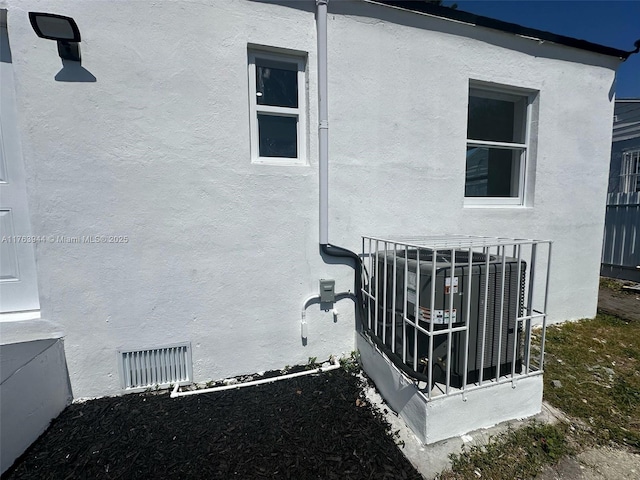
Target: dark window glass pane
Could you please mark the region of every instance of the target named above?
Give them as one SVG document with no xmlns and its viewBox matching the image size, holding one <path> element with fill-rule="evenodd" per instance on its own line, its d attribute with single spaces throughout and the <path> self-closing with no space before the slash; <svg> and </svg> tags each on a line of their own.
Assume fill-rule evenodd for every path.
<svg viewBox="0 0 640 480">
<path fill-rule="evenodd" d="M 298 108 L 298 96 L 297 65 L 257 59 L 256 62 L 256 75 L 257 103 L 260 105 L 265 105 Z"/>
<path fill-rule="evenodd" d="M 260 114 L 258 114 L 259 144 L 259 155 L 262 157 L 274 157 L 297 158 L 297 117 L 288 117 Z"/>
<path fill-rule="evenodd" d="M 465 197 L 518 197 L 519 193 L 518 182 L 513 180 L 519 178 L 519 170 L 521 150 L 513 150 L 479 147 L 468 147 L 466 159 L 466 174 Z"/>
<path fill-rule="evenodd" d="M 478 97 L 474 96 L 470 96 L 468 110 L 468 129 L 467 138 L 478 140 L 508 142 L 521 142 L 522 138 L 515 138 L 514 131 L 514 124 L 516 104 L 514 102 Z"/>
</svg>

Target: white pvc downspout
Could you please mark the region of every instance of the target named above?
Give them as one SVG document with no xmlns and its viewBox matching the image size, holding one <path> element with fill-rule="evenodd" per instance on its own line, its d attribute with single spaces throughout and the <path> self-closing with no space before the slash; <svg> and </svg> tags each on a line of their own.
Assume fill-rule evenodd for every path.
<svg viewBox="0 0 640 480">
<path fill-rule="evenodd" d="M 316 0 L 317 10 L 316 18 L 317 28 L 317 46 L 318 80 L 319 124 L 318 128 L 319 140 L 319 244 L 324 245 L 329 244 L 328 237 L 328 118 L 327 42 L 327 10 L 328 0 Z"/>
</svg>

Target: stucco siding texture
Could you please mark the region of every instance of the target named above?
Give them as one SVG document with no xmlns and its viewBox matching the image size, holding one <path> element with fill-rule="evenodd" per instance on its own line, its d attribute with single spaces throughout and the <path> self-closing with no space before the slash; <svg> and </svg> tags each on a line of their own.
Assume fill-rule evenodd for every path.
<svg viewBox="0 0 640 480">
<path fill-rule="evenodd" d="M 353 290 L 352 268 L 323 263 L 318 246 L 317 72 L 314 2 L 274 3 L 214 0 L 207 2 L 154 2 L 58 1 L 47 4 L 47 11 L 74 17 L 82 32 L 82 65 L 97 78 L 95 84 L 54 81 L 61 66 L 54 42 L 36 38 L 26 12 L 43 8 L 39 1 L 12 1 L 7 6 L 33 235 L 127 235 L 125 244 L 39 243 L 36 248 L 42 315 L 65 325 L 67 358 L 74 394 L 82 398 L 118 392 L 117 347 L 149 347 L 187 340 L 192 342 L 195 380 L 202 381 L 275 368 L 354 350 L 353 302 L 338 302 L 339 319 L 313 305 L 308 311 L 309 336 L 306 347 L 300 337 L 301 300 L 318 291 L 318 278 L 336 278 L 336 292 Z M 554 241 L 549 311 L 552 322 L 595 315 L 610 146 L 616 59 L 371 4 L 331 2 L 329 9 L 329 236 L 331 243 L 359 251 L 362 234 L 461 234 L 544 238 Z M 464 208 L 467 97 L 470 79 L 539 90 L 537 133 L 532 145 L 535 177 L 523 208 Z M 289 167 L 251 164 L 247 68 L 248 43 L 307 52 L 308 166 Z"/>
</svg>

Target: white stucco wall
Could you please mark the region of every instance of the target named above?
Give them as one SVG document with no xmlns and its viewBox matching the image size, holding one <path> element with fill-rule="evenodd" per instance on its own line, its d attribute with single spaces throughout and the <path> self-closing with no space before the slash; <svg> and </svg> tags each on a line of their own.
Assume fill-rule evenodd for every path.
<svg viewBox="0 0 640 480">
<path fill-rule="evenodd" d="M 46 11 L 74 17 L 82 33 L 82 65 L 97 78 L 95 83 L 55 82 L 61 64 L 54 42 L 36 38 L 26 12 L 46 8 L 36 0 L 15 0 L 6 3 L 34 235 L 127 235 L 127 244 L 83 244 L 39 243 L 36 248 L 42 316 L 63 324 L 66 336 L 65 346 L 74 395 L 84 397 L 118 392 L 116 348 L 147 347 L 187 340 L 192 341 L 195 379 L 199 381 L 281 367 L 354 349 L 352 303 L 341 300 L 339 321 L 311 306 L 307 346 L 300 339 L 300 304 L 307 295 L 317 292 L 319 278 L 336 278 L 336 291 L 352 290 L 352 269 L 323 263 L 318 250 L 317 106 L 314 2 L 292 2 L 291 6 L 248 1 L 152 1 L 120 2 L 67 0 L 47 3 Z M 369 4 L 331 2 L 329 20 L 330 242 L 359 251 L 361 234 L 433 234 L 442 232 L 551 239 L 555 242 L 549 311 L 554 321 L 595 315 L 613 106 L 611 93 L 616 59 Z M 467 208 L 463 207 L 467 95 L 469 78 L 540 90 L 534 188 L 526 208 Z M 250 164 L 247 53 L 248 43 L 308 51 L 309 167 L 279 167 Z"/>
</svg>

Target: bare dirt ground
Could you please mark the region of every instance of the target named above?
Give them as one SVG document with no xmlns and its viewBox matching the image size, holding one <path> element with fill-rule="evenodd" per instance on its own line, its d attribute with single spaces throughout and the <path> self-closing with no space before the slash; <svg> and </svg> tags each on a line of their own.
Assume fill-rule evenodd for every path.
<svg viewBox="0 0 640 480">
<path fill-rule="evenodd" d="M 542 474 L 536 480 L 628 480 L 640 478 L 640 455 L 629 452 L 625 450 L 602 447 L 589 449 L 573 457 L 565 457 L 556 465 L 552 467 L 546 467 Z"/>
<path fill-rule="evenodd" d="M 546 467 L 542 474 L 538 476 L 536 480 L 607 480 L 640 479 L 640 455 L 621 448 L 600 447 L 588 449 L 573 457 L 565 457 L 557 465 Z M 599 292 L 598 307 L 599 312 L 617 316 L 629 321 L 640 321 L 640 291 L 614 288 L 607 288 L 602 285 Z M 627 281 L 626 285 L 633 285 Z"/>
<path fill-rule="evenodd" d="M 640 321 L 640 290 L 624 289 L 620 291 L 601 287 L 599 292 L 598 305 L 598 310 L 603 313 L 614 315 L 630 321 Z M 634 285 L 626 281 L 626 285 Z"/>
</svg>

